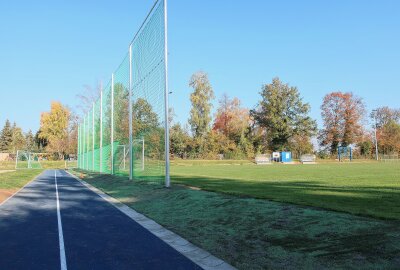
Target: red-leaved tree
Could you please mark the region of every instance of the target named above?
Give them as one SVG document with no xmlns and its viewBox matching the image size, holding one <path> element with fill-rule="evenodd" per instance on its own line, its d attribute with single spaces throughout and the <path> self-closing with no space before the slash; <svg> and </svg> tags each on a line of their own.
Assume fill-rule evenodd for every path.
<svg viewBox="0 0 400 270">
<path fill-rule="evenodd" d="M 365 106 L 361 98 L 355 96 L 351 93 L 333 92 L 326 95 L 321 106 L 321 113 L 324 127 L 319 134 L 320 145 L 329 147 L 331 154 L 336 154 L 338 146 L 347 146 L 354 143 L 357 143 L 363 131 L 362 123 L 365 113 Z"/>
</svg>

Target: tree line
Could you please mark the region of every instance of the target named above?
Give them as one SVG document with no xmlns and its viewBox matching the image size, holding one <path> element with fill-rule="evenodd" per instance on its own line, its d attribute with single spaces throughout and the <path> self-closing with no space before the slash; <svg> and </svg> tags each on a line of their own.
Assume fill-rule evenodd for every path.
<svg viewBox="0 0 400 270">
<path fill-rule="evenodd" d="M 321 129 L 317 128 L 316 121 L 310 117 L 310 105 L 304 101 L 298 88 L 283 82 L 278 78 L 274 78 L 271 83 L 263 85 L 260 92 L 260 100 L 253 109 L 243 108 L 240 99 L 223 94 L 213 115 L 212 112 L 215 95 L 207 74 L 203 72 L 197 72 L 189 79 L 189 85 L 193 90 L 190 96 L 191 108 L 188 122 L 183 125 L 173 120 L 173 108 L 170 109 L 170 154 L 176 158 L 191 158 L 214 159 L 223 157 L 229 159 L 239 159 L 254 158 L 255 155 L 275 151 L 292 151 L 295 157 L 309 153 L 315 153 L 322 157 L 336 157 L 338 146 L 353 146 L 357 154 L 369 159 L 374 156 L 375 130 L 380 154 L 398 154 L 400 150 L 400 110 L 387 107 L 380 107 L 368 113 L 364 101 L 352 93 L 339 91 L 328 93 L 324 98 L 320 107 L 323 125 Z M 78 121 L 83 121 L 67 107 L 58 102 L 52 102 L 50 110 L 41 114 L 40 128 L 35 135 L 30 131 L 24 133 L 21 128 L 7 120 L 0 134 L 0 152 L 14 153 L 18 150 L 24 150 L 49 153 L 52 157 L 61 159 L 77 152 Z M 146 149 L 151 149 L 155 156 L 160 156 L 162 141 L 163 128 L 153 107 L 145 99 L 139 99 L 132 104 L 134 134 L 135 138 L 145 137 Z M 127 144 L 129 135 L 128 130 L 129 115 L 128 110 L 128 90 L 118 83 L 115 87 L 114 124 L 114 138 L 121 144 Z M 84 110 L 89 111 L 97 96 L 87 96 L 88 104 Z M 109 112 L 110 108 L 109 103 L 106 108 L 105 124 L 110 122 Z M 104 129 L 103 135 L 108 138 L 108 129 Z M 320 149 L 314 149 L 317 142 Z"/>
<path fill-rule="evenodd" d="M 9 153 L 14 156 L 18 150 L 22 150 L 39 153 L 47 153 L 49 158 L 58 159 L 62 159 L 66 156 L 76 153 L 77 143 L 77 117 L 72 114 L 70 109 L 59 102 L 52 102 L 51 107 L 49 112 L 45 112 L 41 113 L 40 128 L 34 136 L 31 130 L 25 133 L 22 130 L 16 123 L 11 124 L 9 120 L 6 120 L 0 134 L 0 152 Z"/>
<path fill-rule="evenodd" d="M 278 78 L 274 78 L 270 84 L 263 85 L 260 92 L 260 100 L 254 109 L 248 109 L 242 106 L 239 99 L 225 94 L 220 98 L 214 118 L 212 114 L 212 102 L 215 98 L 213 89 L 206 73 L 197 71 L 190 79 L 189 86 L 194 89 L 190 96 L 191 107 L 190 116 L 186 125 L 178 123 L 171 123 L 171 153 L 174 157 L 183 158 L 196 158 L 213 159 L 218 157 L 231 158 L 252 158 L 258 154 L 276 151 L 292 151 L 294 155 L 298 157 L 303 154 L 310 153 L 315 153 L 322 157 L 336 157 L 338 146 L 353 146 L 357 154 L 370 159 L 374 153 L 374 134 L 367 125 L 367 113 L 364 101 L 352 93 L 339 91 L 330 93 L 325 96 L 320 107 L 323 124 L 322 129 L 318 130 L 316 121 L 309 116 L 310 110 L 310 105 L 304 101 L 297 88 L 283 82 Z M 378 144 L 380 153 L 392 154 L 400 152 L 400 110 L 386 107 L 381 107 L 371 112 L 370 116 L 377 131 Z M 319 144 L 319 151 L 314 150 L 313 139 Z"/>
</svg>

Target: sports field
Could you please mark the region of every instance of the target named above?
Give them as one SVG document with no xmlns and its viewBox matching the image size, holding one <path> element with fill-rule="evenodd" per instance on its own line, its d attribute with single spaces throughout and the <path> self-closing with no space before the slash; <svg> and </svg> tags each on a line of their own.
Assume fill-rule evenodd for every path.
<svg viewBox="0 0 400 270">
<path fill-rule="evenodd" d="M 240 269 L 349 269 L 369 269 L 384 268 L 395 269 L 400 267 L 400 248 L 397 243 L 400 239 L 399 209 L 400 197 L 400 163 L 387 164 L 371 162 L 346 164 L 331 163 L 312 165 L 286 165 L 256 166 L 247 161 L 174 161 L 171 168 L 173 185 L 169 190 L 159 185 L 146 182 L 130 181 L 124 176 L 114 176 L 94 174 L 83 174 L 86 181 L 180 235 Z"/>
<path fill-rule="evenodd" d="M 205 190 L 221 192 L 241 196 L 246 196 L 318 207 L 357 214 L 382 218 L 400 219 L 400 162 L 387 163 L 371 162 L 336 163 L 332 162 L 312 165 L 285 165 L 279 164 L 260 166 L 244 162 L 182 162 L 176 162 L 171 170 L 173 176 L 172 178 L 175 183 L 198 187 Z"/>
</svg>

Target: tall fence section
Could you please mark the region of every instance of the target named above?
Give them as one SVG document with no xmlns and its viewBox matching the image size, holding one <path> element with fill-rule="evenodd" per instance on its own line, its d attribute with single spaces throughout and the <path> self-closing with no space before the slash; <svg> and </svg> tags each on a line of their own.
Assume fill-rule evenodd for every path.
<svg viewBox="0 0 400 270">
<path fill-rule="evenodd" d="M 78 167 L 85 170 L 108 174 L 118 174 L 129 175 L 129 179 L 136 179 L 162 183 L 169 187 L 169 140 L 168 117 L 168 74 L 167 35 L 167 0 L 159 0 L 154 5 L 139 30 L 134 37 L 123 60 L 101 92 L 100 97 L 93 105 L 91 109 L 83 118 L 78 130 Z"/>
</svg>

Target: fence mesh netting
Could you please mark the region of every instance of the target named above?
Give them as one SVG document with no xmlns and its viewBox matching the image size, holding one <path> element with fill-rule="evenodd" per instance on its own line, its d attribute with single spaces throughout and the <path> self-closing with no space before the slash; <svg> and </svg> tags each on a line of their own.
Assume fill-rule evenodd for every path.
<svg viewBox="0 0 400 270">
<path fill-rule="evenodd" d="M 78 138 L 78 165 L 80 169 L 103 173 L 129 175 L 132 167 L 132 174 L 134 179 L 163 183 L 165 178 L 165 131 L 166 119 L 165 106 L 166 80 L 165 15 L 164 0 L 156 2 L 149 15 L 134 38 L 127 53 L 108 84 L 103 87 L 100 99 L 95 102 L 92 108 L 84 117 L 79 127 Z M 130 114 L 132 118 L 130 127 Z"/>
</svg>

